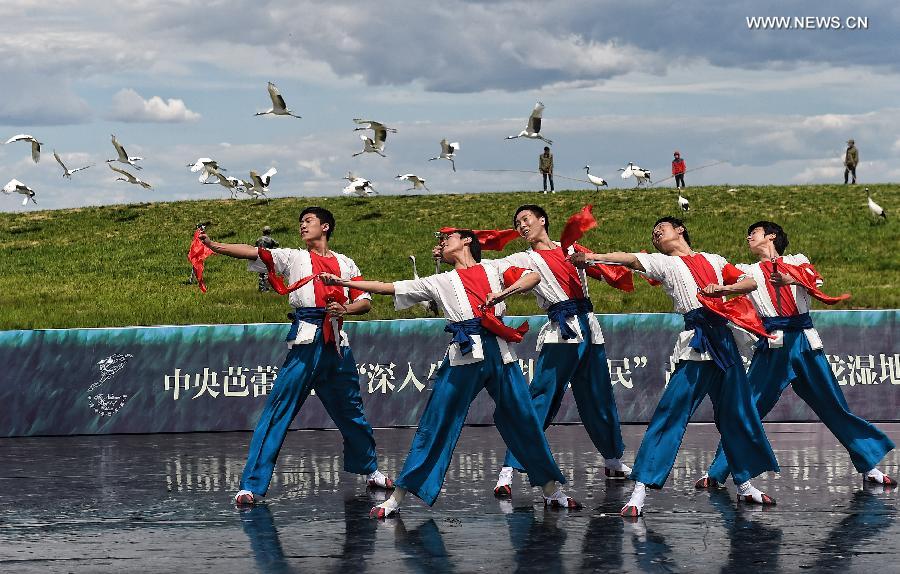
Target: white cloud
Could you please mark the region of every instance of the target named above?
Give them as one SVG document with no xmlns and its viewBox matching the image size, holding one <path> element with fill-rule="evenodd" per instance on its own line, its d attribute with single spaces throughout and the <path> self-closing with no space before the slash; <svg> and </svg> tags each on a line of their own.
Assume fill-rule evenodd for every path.
<svg viewBox="0 0 900 574">
<path fill-rule="evenodd" d="M 113 103 L 109 118 L 115 120 L 131 123 L 145 122 L 170 123 L 192 122 L 200 119 L 201 115 L 187 108 L 183 100 L 172 98 L 165 100 L 158 96 L 153 96 L 148 99 L 144 99 L 134 89 L 122 89 L 113 96 Z"/>
</svg>

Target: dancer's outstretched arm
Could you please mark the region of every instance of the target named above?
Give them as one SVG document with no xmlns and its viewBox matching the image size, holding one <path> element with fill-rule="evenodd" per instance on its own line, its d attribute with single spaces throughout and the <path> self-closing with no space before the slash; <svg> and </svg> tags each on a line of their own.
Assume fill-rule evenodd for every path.
<svg viewBox="0 0 900 574">
<path fill-rule="evenodd" d="M 337 285 L 371 293 L 386 295 L 395 295 L 394 284 L 385 282 L 365 280 L 346 280 L 329 273 L 323 273 L 318 277 L 327 285 Z"/>
<path fill-rule="evenodd" d="M 644 272 L 645 269 L 638 258 L 632 253 L 621 252 L 601 253 L 590 253 L 576 252 L 569 256 L 570 261 L 577 267 L 585 268 L 595 262 L 616 264 L 625 266 L 636 271 Z"/>
<path fill-rule="evenodd" d="M 218 254 L 224 255 L 235 258 L 242 259 L 254 260 L 258 258 L 258 248 L 247 244 L 237 244 L 221 243 L 213 241 L 205 233 L 201 233 L 198 237 L 201 242 L 213 251 Z"/>
</svg>

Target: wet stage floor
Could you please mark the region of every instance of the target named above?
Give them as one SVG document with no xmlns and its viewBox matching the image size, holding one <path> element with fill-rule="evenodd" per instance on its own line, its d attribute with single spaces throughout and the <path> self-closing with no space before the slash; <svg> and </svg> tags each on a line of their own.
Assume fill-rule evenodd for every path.
<svg viewBox="0 0 900 574">
<path fill-rule="evenodd" d="M 882 573 L 900 571 L 900 528 L 896 523 L 899 492 L 864 486 L 835 438 L 820 424 L 767 424 L 768 434 L 781 464 L 782 474 L 760 477 L 753 483 L 776 498 L 778 506 L 767 510 L 736 503 L 733 483 L 724 492 L 696 492 L 691 485 L 710 462 L 718 436 L 712 425 L 691 425 L 666 489 L 650 492 L 644 518 L 632 524 L 616 514 L 629 496 L 632 484 L 605 480 L 601 461 L 581 426 L 554 426 L 547 432 L 557 460 L 570 482 L 569 491 L 586 506 L 580 511 L 544 510 L 538 491 L 517 475 L 512 503 L 495 500 L 491 491 L 505 450 L 494 427 L 465 428 L 442 494 L 431 510 L 410 495 L 397 520 L 369 520 L 367 511 L 384 496 L 366 491 L 362 477 L 342 472 L 341 435 L 332 431 L 289 432 L 266 503 L 246 512 L 232 507 L 250 433 L 228 433 L 0 439 L 0 499 L 0 572 L 374 572 L 385 574 L 396 572 L 712 572 L 829 571 Z M 376 430 L 381 469 L 393 477 L 402 465 L 413 430 Z M 645 426 L 625 426 L 626 462 L 631 463 Z M 897 477 L 900 456 L 894 451 L 883 461 L 882 469 Z M 877 425 L 900 443 L 900 423 Z"/>
</svg>

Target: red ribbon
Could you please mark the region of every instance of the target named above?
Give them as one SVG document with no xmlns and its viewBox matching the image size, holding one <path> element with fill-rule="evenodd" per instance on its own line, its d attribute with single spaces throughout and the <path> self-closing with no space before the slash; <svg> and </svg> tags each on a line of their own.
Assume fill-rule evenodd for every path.
<svg viewBox="0 0 900 574">
<path fill-rule="evenodd" d="M 628 292 L 634 291 L 633 275 L 630 269 L 622 265 L 595 264 L 586 268 L 586 274 L 591 277 L 597 280 L 604 281 L 614 288 Z M 577 243 L 573 245 L 576 252 L 589 253 L 594 253 L 589 249 Z"/>
<path fill-rule="evenodd" d="M 518 232 L 514 229 L 505 229 L 503 230 L 472 230 L 478 239 L 481 246 L 482 250 L 493 251 L 502 251 L 509 242 L 519 237 Z M 443 234 L 448 234 L 461 230 L 457 228 L 443 227 L 438 231 Z"/>
<path fill-rule="evenodd" d="M 274 290 L 279 294 L 286 295 L 302 287 L 315 278 L 317 275 L 311 275 L 303 278 L 287 287 L 281 277 L 277 275 L 273 259 L 270 251 L 265 248 L 258 248 L 258 257 L 266 266 L 268 273 L 268 279 Z"/>
<path fill-rule="evenodd" d="M 583 236 L 585 232 L 598 226 L 598 224 L 592 213 L 593 204 L 587 204 L 577 213 L 569 217 L 563 229 L 561 237 L 561 247 L 565 251 Z"/>
<path fill-rule="evenodd" d="M 851 297 L 850 293 L 845 293 L 838 296 L 831 296 L 827 295 L 820 290 L 816 284 L 816 278 L 820 277 L 811 265 L 805 264 L 799 266 L 789 265 L 780 260 L 779 265 L 779 269 L 783 272 L 789 275 L 799 284 L 806 289 L 811 296 L 824 303 L 829 305 L 833 305 Z"/>
<path fill-rule="evenodd" d="M 720 297 L 714 297 L 708 296 L 698 291 L 697 296 L 699 302 L 706 308 L 730 321 L 736 325 L 761 337 L 775 339 L 773 335 L 768 334 L 749 297 L 742 295 L 726 300 Z"/>
<path fill-rule="evenodd" d="M 506 325 L 496 316 L 492 313 L 485 311 L 481 318 L 481 324 L 487 331 L 508 342 L 518 343 L 522 341 L 525 333 L 529 331 L 529 324 L 527 320 L 522 323 L 515 329 Z"/>
<path fill-rule="evenodd" d="M 198 285 L 202 292 L 207 292 L 207 288 L 203 280 L 204 262 L 207 257 L 216 253 L 199 240 L 199 236 L 203 231 L 200 229 L 196 229 L 189 250 L 187 257 L 193 268 L 198 281 Z"/>
</svg>

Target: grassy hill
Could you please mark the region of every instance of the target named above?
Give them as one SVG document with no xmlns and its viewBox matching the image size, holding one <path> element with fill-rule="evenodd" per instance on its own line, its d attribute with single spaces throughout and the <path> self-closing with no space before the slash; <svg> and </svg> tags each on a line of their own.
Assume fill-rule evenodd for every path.
<svg viewBox="0 0 900 574">
<path fill-rule="evenodd" d="M 650 227 L 658 216 L 679 213 L 671 187 L 645 190 L 562 191 L 554 195 L 527 193 L 397 196 L 368 198 L 286 198 L 266 202 L 219 200 L 124 205 L 0 215 L 0 330 L 168 324 L 282 322 L 288 309 L 285 298 L 256 292 L 256 275 L 247 272 L 245 263 L 217 255 L 206 261 L 207 294 L 185 283 L 190 270 L 186 255 L 196 221 L 212 220 L 209 234 L 218 241 L 253 243 L 266 223 L 282 246 L 298 247 L 297 219 L 301 208 L 319 204 L 333 211 L 338 219 L 331 247 L 354 258 L 367 277 L 388 281 L 412 276 L 407 255 L 416 254 L 423 275 L 433 271 L 430 255 L 434 230 L 443 225 L 478 228 L 508 227 L 516 206 L 535 201 L 546 208 L 552 220 L 551 236 L 557 237 L 565 218 L 590 202 L 601 226 L 587 234 L 582 243 L 597 251 L 653 249 L 649 241 Z M 696 249 L 721 253 L 734 263 L 750 260 L 744 240 L 747 226 L 760 218 L 781 223 L 790 235 L 790 251 L 806 253 L 826 279 L 826 293 L 852 292 L 853 298 L 837 308 L 897 308 L 900 304 L 900 226 L 895 219 L 876 225 L 871 224 L 862 187 L 820 186 L 741 187 L 738 191 L 727 191 L 728 186 L 688 188 L 692 209 L 685 217 Z M 671 311 L 670 303 L 662 290 L 636 281 L 636 291 L 628 295 L 592 281 L 592 298 L 598 312 Z M 889 214 L 900 215 L 900 185 L 870 186 L 876 198 Z M 390 298 L 376 296 L 370 319 L 422 316 L 419 310 L 394 313 Z M 509 301 L 512 314 L 533 314 L 536 309 L 531 295 Z M 509 245 L 508 252 L 525 248 L 519 240 Z"/>
</svg>

